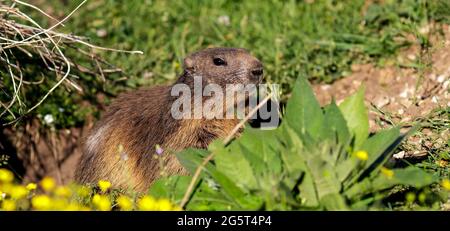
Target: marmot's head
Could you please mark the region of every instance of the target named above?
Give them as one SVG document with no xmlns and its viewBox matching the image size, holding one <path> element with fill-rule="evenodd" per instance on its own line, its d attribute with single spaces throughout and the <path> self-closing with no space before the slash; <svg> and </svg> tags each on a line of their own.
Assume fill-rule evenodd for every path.
<svg viewBox="0 0 450 231">
<path fill-rule="evenodd" d="M 193 53 L 184 59 L 184 73 L 178 82 L 182 82 L 190 85 L 193 76 L 201 76 L 203 80 L 203 83 L 214 84 L 224 87 L 228 84 L 257 84 L 261 82 L 263 74 L 263 67 L 261 62 L 256 58 L 250 54 L 247 50 L 239 48 L 209 48 Z"/>
</svg>

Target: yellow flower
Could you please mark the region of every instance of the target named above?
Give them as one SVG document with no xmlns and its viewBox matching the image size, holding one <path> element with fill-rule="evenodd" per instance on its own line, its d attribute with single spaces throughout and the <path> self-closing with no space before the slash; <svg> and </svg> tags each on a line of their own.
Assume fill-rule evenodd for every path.
<svg viewBox="0 0 450 231">
<path fill-rule="evenodd" d="M 70 197 L 72 195 L 72 191 L 66 186 L 60 186 L 58 187 L 57 187 L 55 191 L 55 195 L 61 197 Z"/>
<path fill-rule="evenodd" d="M 178 206 L 174 206 L 172 210 L 173 211 L 184 211 Z"/>
<path fill-rule="evenodd" d="M 146 211 L 151 211 L 156 209 L 156 201 L 153 197 L 147 196 L 145 196 L 138 201 L 138 206 L 139 210 Z"/>
<path fill-rule="evenodd" d="M 78 206 L 78 211 L 91 211 L 91 208 L 85 206 L 79 205 Z"/>
<path fill-rule="evenodd" d="M 85 211 L 89 210 L 89 209 L 78 204 L 76 203 L 73 202 L 69 203 L 66 207 L 61 210 L 65 211 Z"/>
<path fill-rule="evenodd" d="M 121 209 L 121 210 L 128 211 L 132 209 L 133 208 L 133 204 L 130 198 L 129 198 L 125 196 L 119 196 L 117 199 L 117 203 Z"/>
<path fill-rule="evenodd" d="M 53 199 L 52 203 L 52 207 L 56 210 L 62 210 L 67 207 L 68 203 L 65 199 L 57 198 L 59 199 Z"/>
<path fill-rule="evenodd" d="M 83 198 L 89 196 L 90 192 L 90 191 L 86 186 L 82 186 L 78 188 L 77 191 L 78 196 L 83 197 Z"/>
<path fill-rule="evenodd" d="M 2 192 L 6 194 L 10 194 L 14 186 L 13 184 L 9 183 L 5 183 L 1 185 L 0 186 L 1 186 L 0 190 L 1 188 Z"/>
<path fill-rule="evenodd" d="M 50 198 L 46 195 L 37 195 L 32 198 L 31 203 L 34 209 L 41 210 L 49 210 L 51 207 L 52 202 Z"/>
<path fill-rule="evenodd" d="M 4 168 L 0 169 L 0 182 L 8 183 L 13 181 L 14 180 L 14 176 L 12 172 L 6 169 L 2 169 Z"/>
<path fill-rule="evenodd" d="M 100 188 L 102 192 L 106 192 L 111 186 L 111 183 L 108 181 L 100 180 L 98 183 L 98 185 Z"/>
<path fill-rule="evenodd" d="M 385 167 L 381 167 L 380 172 L 381 170 L 381 173 L 387 177 L 389 179 L 391 179 L 394 175 L 394 171 L 386 168 Z"/>
<path fill-rule="evenodd" d="M 158 210 L 163 211 L 171 211 L 173 208 L 172 203 L 167 199 L 162 199 L 158 200 L 158 208 L 159 206 Z"/>
<path fill-rule="evenodd" d="M 440 160 L 438 163 L 439 166 L 443 168 L 447 167 L 449 163 L 449 161 L 445 160 Z"/>
<path fill-rule="evenodd" d="M 450 191 L 450 180 L 448 179 L 443 179 L 441 184 L 443 188 L 449 191 Z"/>
<path fill-rule="evenodd" d="M 11 192 L 11 197 L 14 199 L 20 199 L 24 197 L 28 194 L 28 192 L 24 186 L 18 185 L 16 185 L 12 187 Z"/>
<path fill-rule="evenodd" d="M 35 190 L 37 187 L 38 186 L 34 183 L 30 183 L 26 185 L 26 189 L 29 191 Z"/>
<path fill-rule="evenodd" d="M 103 211 L 107 211 L 111 210 L 111 204 L 107 196 L 101 195 L 96 194 L 95 196 L 94 194 L 92 201 L 95 206 L 100 210 Z"/>
<path fill-rule="evenodd" d="M 355 156 L 359 159 L 363 161 L 369 160 L 368 159 L 368 153 L 365 151 L 357 151 L 356 153 L 355 151 Z"/>
<path fill-rule="evenodd" d="M 42 188 L 46 191 L 48 191 L 48 192 L 53 190 L 56 184 L 53 178 L 49 177 L 45 177 L 41 180 L 40 184 Z"/>
<path fill-rule="evenodd" d="M 176 69 L 180 67 L 180 64 L 177 62 L 175 60 L 172 64 L 172 66 Z"/>
<path fill-rule="evenodd" d="M 15 201 L 11 200 L 6 200 L 2 202 L 2 210 L 7 211 L 13 211 L 17 208 L 16 207 Z"/>
</svg>

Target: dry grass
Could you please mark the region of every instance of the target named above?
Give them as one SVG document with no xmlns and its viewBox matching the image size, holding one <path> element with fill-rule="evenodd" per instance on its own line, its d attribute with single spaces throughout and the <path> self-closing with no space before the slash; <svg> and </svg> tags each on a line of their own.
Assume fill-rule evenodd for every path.
<svg viewBox="0 0 450 231">
<path fill-rule="evenodd" d="M 142 51 L 127 51 L 101 47 L 88 43 L 85 38 L 78 36 L 56 32 L 55 29 L 61 26 L 86 2 L 86 0 L 79 4 L 74 10 L 61 20 L 56 19 L 47 14 L 36 6 L 18 0 L 14 0 L 10 6 L 4 2 L 0 2 L 0 62 L 5 66 L 13 86 L 13 94 L 11 94 L 7 102 L 0 102 L 1 110 L 0 119 L 8 112 L 14 119 L 7 124 L 13 123 L 20 118 L 10 109 L 15 103 L 20 106 L 24 106 L 24 102 L 21 98 L 21 90 L 28 85 L 32 85 L 41 84 L 45 78 L 55 78 L 56 82 L 43 96 L 39 96 L 39 101 L 30 107 L 26 107 L 25 111 L 22 115 L 26 114 L 32 111 L 42 104 L 51 93 L 63 83 L 81 93 L 82 89 L 76 81 L 76 74 L 73 70 L 98 76 L 104 80 L 107 73 L 122 71 L 108 63 L 95 53 L 98 50 L 102 50 L 135 54 L 142 54 Z M 30 58 L 38 57 L 39 62 L 36 64 L 54 73 L 54 76 L 46 76 L 38 81 L 29 81 L 23 70 L 19 56 L 26 56 Z M 54 24 L 48 28 L 44 28 L 30 16 L 22 12 L 18 7 L 28 7 L 33 9 L 44 15 L 52 20 Z M 65 49 L 75 49 L 84 59 L 89 60 L 95 68 L 82 66 L 77 61 L 73 60 L 65 55 Z M 0 84 L 0 88 L 5 87 L 2 82 Z"/>
</svg>

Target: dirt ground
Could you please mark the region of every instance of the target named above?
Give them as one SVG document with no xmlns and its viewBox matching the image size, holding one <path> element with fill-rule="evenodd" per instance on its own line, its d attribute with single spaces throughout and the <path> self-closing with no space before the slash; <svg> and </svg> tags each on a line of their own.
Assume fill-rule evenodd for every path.
<svg viewBox="0 0 450 231">
<path fill-rule="evenodd" d="M 400 53 L 395 62 L 378 68 L 372 64 L 352 65 L 352 74 L 331 84 L 318 84 L 313 86 L 315 93 L 322 105 L 329 103 L 333 96 L 338 103 L 344 98 L 355 92 L 361 85 L 365 85 L 366 89 L 365 99 L 369 109 L 370 125 L 371 131 L 375 131 L 384 127 L 399 123 L 406 124 L 428 116 L 437 108 L 450 107 L 450 95 L 449 91 L 450 79 L 450 26 L 446 25 L 440 27 L 443 34 L 435 37 L 437 26 L 430 26 L 422 29 L 422 33 L 432 33 L 431 40 L 432 47 L 425 51 L 416 44 Z M 72 180 L 76 164 L 81 153 L 80 146 L 83 137 L 93 125 L 93 121 L 90 117 L 84 127 L 55 131 L 40 129 L 36 122 L 31 122 L 26 126 L 16 129 L 4 129 L 0 135 L 0 150 L 4 153 L 13 154 L 12 158 L 18 175 L 23 175 L 25 182 L 38 180 L 47 175 L 52 176 L 61 183 L 67 183 Z M 408 151 L 396 154 L 398 158 L 402 158 L 426 155 L 428 153 L 423 147 L 444 145 L 450 139 L 449 128 L 437 134 L 432 131 L 423 130 L 424 134 L 434 141 L 430 143 L 422 136 L 413 136 L 408 141 L 413 147 Z M 412 67 L 412 64 L 419 64 L 422 68 Z"/>
<path fill-rule="evenodd" d="M 393 124 L 408 125 L 412 122 L 427 118 L 432 115 L 434 110 L 450 107 L 450 25 L 439 26 L 431 25 L 420 30 L 424 35 L 431 34 L 430 39 L 432 47 L 427 50 L 421 49 L 417 41 L 411 40 L 414 45 L 400 52 L 395 63 L 381 68 L 376 67 L 372 64 L 352 65 L 352 74 L 329 85 L 318 84 L 313 87 L 316 95 L 322 105 L 330 102 L 333 96 L 338 103 L 348 96 L 352 94 L 363 84 L 366 89 L 365 99 L 367 107 L 369 108 L 370 128 L 372 132 Z M 408 152 L 397 153 L 396 158 L 413 157 L 421 157 L 429 153 L 423 148 L 429 146 L 438 149 L 450 139 L 449 126 L 438 134 L 426 129 L 422 131 L 428 136 L 426 140 L 433 140 L 433 143 L 428 143 L 422 137 L 414 136 L 407 141 L 416 149 Z M 441 36 L 437 31 L 442 31 Z"/>
</svg>

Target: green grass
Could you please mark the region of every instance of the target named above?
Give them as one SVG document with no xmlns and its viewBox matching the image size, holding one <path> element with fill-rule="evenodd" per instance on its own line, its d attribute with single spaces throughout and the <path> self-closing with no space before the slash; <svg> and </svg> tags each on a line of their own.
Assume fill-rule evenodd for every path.
<svg viewBox="0 0 450 231">
<path fill-rule="evenodd" d="M 186 54 L 210 46 L 234 46 L 247 48 L 264 62 L 267 73 L 267 80 L 284 84 L 289 91 L 297 73 L 305 72 L 311 79 L 328 82 L 338 79 L 347 73 L 350 65 L 356 61 L 376 61 L 380 58 L 388 57 L 407 43 L 400 38 L 434 17 L 439 18 L 435 8 L 440 9 L 437 1 L 388 1 L 384 4 L 372 4 L 364 10 L 364 1 L 358 0 L 336 1 L 322 0 L 309 4 L 302 1 L 227 1 L 220 0 L 209 1 L 109 1 L 101 0 L 88 2 L 66 24 L 64 31 L 87 36 L 94 42 L 103 46 L 144 51 L 144 56 L 133 56 L 113 53 L 107 55 L 111 62 L 125 68 L 130 75 L 129 86 L 167 82 L 175 79 L 180 70 L 179 63 Z M 54 6 L 55 10 L 67 13 L 82 1 L 72 1 L 67 5 L 62 5 L 60 0 L 45 1 L 45 6 Z M 229 25 L 222 24 L 217 20 L 222 16 L 230 17 Z M 99 30 L 106 30 L 106 37 L 98 37 Z M 154 74 L 149 78 L 142 78 L 150 73 Z"/>
<path fill-rule="evenodd" d="M 333 1 L 329 0 L 317 0 L 312 3 L 301 1 L 226 1 L 222 0 L 206 1 L 117 1 L 99 0 L 89 1 L 76 12 L 59 30 L 63 32 L 86 36 L 92 42 L 101 46 L 130 50 L 141 50 L 145 55 L 133 55 L 111 52 L 98 52 L 111 63 L 124 69 L 125 73 L 121 75 L 109 75 L 106 82 L 97 77 L 81 75 L 77 82 L 82 82 L 86 92 L 83 96 L 67 93 L 66 89 L 59 90 L 36 112 L 42 116 L 48 114 L 64 119 L 58 120 L 58 126 L 65 127 L 81 123 L 86 113 L 73 114 L 80 108 L 73 108 L 76 103 L 84 99 L 96 105 L 94 94 L 101 92 L 113 95 L 130 88 L 173 82 L 181 71 L 181 63 L 186 54 L 210 46 L 231 46 L 247 48 L 265 64 L 265 81 L 280 84 L 286 96 L 292 89 L 296 76 L 303 73 L 311 80 L 318 82 L 331 82 L 348 74 L 352 64 L 369 62 L 381 64 L 392 57 L 401 47 L 408 46 L 405 35 L 415 33 L 420 40 L 420 34 L 416 33 L 419 28 L 431 20 L 449 21 L 448 14 L 449 4 L 444 0 L 429 1 L 421 0 L 388 1 L 366 5 L 364 0 Z M 79 0 L 70 1 L 50 0 L 33 2 L 43 9 L 51 9 L 53 14 L 61 17 L 68 14 L 83 1 Z M 50 21 L 41 15 L 38 19 L 44 25 Z M 229 19 L 229 23 L 220 23 L 220 17 Z M 31 13 L 34 10 L 23 8 L 24 12 Z M 34 92 L 42 91 L 47 88 L 42 86 Z M 65 113 L 59 112 L 62 107 Z M 64 100 L 70 95 L 70 100 Z"/>
</svg>

